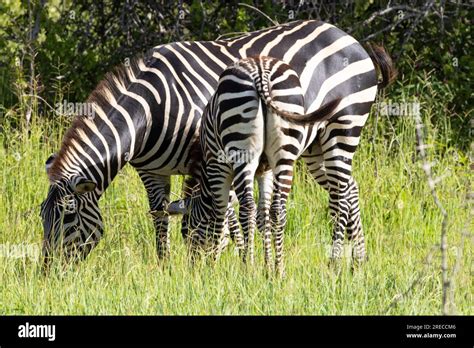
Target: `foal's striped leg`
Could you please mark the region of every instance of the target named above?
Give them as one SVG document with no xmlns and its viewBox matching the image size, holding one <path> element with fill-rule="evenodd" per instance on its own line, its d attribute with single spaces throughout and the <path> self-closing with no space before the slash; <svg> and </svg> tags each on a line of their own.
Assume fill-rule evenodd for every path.
<svg viewBox="0 0 474 348">
<path fill-rule="evenodd" d="M 270 272 L 272 269 L 272 253 L 271 238 L 272 234 L 271 227 L 270 212 L 271 198 L 273 186 L 273 174 L 271 170 L 264 173 L 260 176 L 257 179 L 259 190 L 259 196 L 257 212 L 257 222 L 258 228 L 261 233 L 263 238 L 264 254 L 265 265 Z"/>
<path fill-rule="evenodd" d="M 236 247 L 241 255 L 243 251 L 245 246 L 243 237 L 238 220 L 233 207 L 230 203 L 226 215 L 227 223 L 230 237 L 235 244 L 236 244 Z"/>
<path fill-rule="evenodd" d="M 253 180 L 258 163 L 247 163 L 233 167 L 235 175 L 234 180 L 235 191 L 239 201 L 239 220 L 243 230 L 245 245 L 243 256 L 244 261 L 249 261 L 250 265 L 254 263 L 254 236 L 256 224 L 256 207 L 253 192 Z"/>
<path fill-rule="evenodd" d="M 275 269 L 279 275 L 284 276 L 285 272 L 284 267 L 284 232 L 287 220 L 287 211 L 286 206 L 290 190 L 291 190 L 293 171 L 288 169 L 282 170 L 278 167 L 276 167 L 275 174 L 273 196 L 270 211 L 270 215 L 272 223 L 272 231 L 274 240 L 275 256 Z M 291 162 L 287 158 L 286 162 L 287 166 Z"/>
</svg>

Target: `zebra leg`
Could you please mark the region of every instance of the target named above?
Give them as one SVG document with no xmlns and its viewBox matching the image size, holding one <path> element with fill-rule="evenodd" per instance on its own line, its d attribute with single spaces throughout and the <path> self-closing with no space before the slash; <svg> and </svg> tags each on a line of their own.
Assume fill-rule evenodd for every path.
<svg viewBox="0 0 474 348">
<path fill-rule="evenodd" d="M 272 233 L 274 238 L 275 258 L 275 269 L 280 276 L 284 277 L 285 273 L 284 264 L 284 232 L 287 220 L 287 214 L 286 205 L 292 182 L 292 170 L 285 170 L 275 175 L 273 195 L 270 211 Z"/>
<path fill-rule="evenodd" d="M 329 206 L 330 214 L 334 224 L 332 239 L 332 245 L 330 255 L 330 259 L 333 261 L 340 259 L 342 256 L 344 239 L 350 208 L 348 198 L 348 190 L 349 186 L 347 180 L 343 180 L 344 176 L 339 176 L 337 167 L 331 166 L 331 162 L 327 159 L 327 154 L 323 153 L 322 148 L 318 142 L 310 149 L 306 150 L 302 157 L 308 165 L 309 170 L 315 181 L 329 192 Z M 327 172 L 326 164 L 331 168 L 331 174 Z"/>
<path fill-rule="evenodd" d="M 258 229 L 263 235 L 264 257 L 265 263 L 270 272 L 272 267 L 271 263 L 272 255 L 271 236 L 272 236 L 270 216 L 271 197 L 273 186 L 273 174 L 271 170 L 264 173 L 260 176 L 257 179 L 259 190 L 259 196 L 257 212 L 257 223 Z"/>
<path fill-rule="evenodd" d="M 344 190 L 341 191 L 342 196 L 339 191 L 340 188 L 338 179 L 335 185 L 331 184 L 325 166 L 324 156 L 319 138 L 303 153 L 302 157 L 306 163 L 311 174 L 315 181 L 329 193 L 329 208 L 331 217 L 334 223 L 333 235 L 332 237 L 333 243 L 331 249 L 330 256 L 331 260 L 339 259 L 342 255 L 343 248 L 344 234 L 347 222 L 348 209 L 342 209 L 342 213 L 346 212 L 346 214 L 340 214 L 339 206 L 348 206 L 349 202 L 344 199 Z"/>
<path fill-rule="evenodd" d="M 234 181 L 235 190 L 239 201 L 239 221 L 243 229 L 245 247 L 242 256 L 244 263 L 248 260 L 250 264 L 254 264 L 254 236 L 256 221 L 256 207 L 253 194 L 253 181 L 255 170 L 246 165 L 235 168 L 235 177 L 237 181 Z"/>
<path fill-rule="evenodd" d="M 214 219 L 210 221 L 209 226 L 203 226 L 204 229 L 205 243 L 211 243 L 211 246 L 213 257 L 217 258 L 225 245 L 225 224 L 228 220 L 229 215 L 229 200 L 232 183 L 232 170 L 228 164 L 217 161 L 210 161 L 206 167 L 206 171 L 209 178 L 212 178 L 208 181 L 209 189 L 213 198 L 212 207 L 214 214 Z"/>
<path fill-rule="evenodd" d="M 345 232 L 349 216 L 349 212 L 350 208 L 348 199 L 349 187 L 347 183 L 338 181 L 336 185 L 329 185 L 329 202 L 331 215 L 334 223 L 330 257 L 332 261 L 336 261 L 342 258 L 343 254 L 343 247 L 345 235 Z"/>
<path fill-rule="evenodd" d="M 308 167 L 310 173 L 315 181 L 329 193 L 330 193 L 330 189 L 327 175 L 324 164 L 324 160 L 321 146 L 318 139 L 316 139 L 315 143 L 304 152 L 302 156 Z M 333 233 L 333 248 L 332 246 L 330 257 L 333 258 L 334 253 L 337 253 L 337 249 L 340 242 L 335 236 L 336 230 Z M 337 214 L 337 210 L 335 205 L 331 203 L 331 198 L 330 200 L 329 209 L 331 217 L 334 220 Z M 337 235 L 340 237 L 340 234 Z"/>
<path fill-rule="evenodd" d="M 229 204 L 229 206 L 227 212 L 227 223 L 231 240 L 236 244 L 236 248 L 238 249 L 241 256 L 245 246 L 244 243 L 244 239 L 240 229 L 240 226 L 232 204 Z"/>
<path fill-rule="evenodd" d="M 269 211 L 271 202 L 271 198 L 273 187 L 273 174 L 271 170 L 264 172 L 261 176 L 257 176 L 257 180 L 259 192 L 259 195 L 257 211 L 257 227 L 259 231 L 263 233 L 265 229 L 265 225 L 269 217 Z"/>
<path fill-rule="evenodd" d="M 324 160 L 321 147 L 318 138 L 315 143 L 302 154 L 301 156 L 307 165 L 310 173 L 315 181 L 322 187 L 329 192 L 328 179 L 326 175 L 326 171 L 324 167 Z"/>
<path fill-rule="evenodd" d="M 148 197 L 151 216 L 152 214 L 156 235 L 156 246 L 158 258 L 160 260 L 168 259 L 170 246 L 168 226 L 169 221 L 168 216 L 165 212 L 165 206 L 169 203 L 170 187 L 170 176 L 158 176 L 139 171 L 140 177 L 146 189 Z"/>
<path fill-rule="evenodd" d="M 342 257 L 345 232 L 348 236 L 348 239 L 353 241 L 353 259 L 359 261 L 365 259 L 365 244 L 360 216 L 359 201 L 359 193 L 356 181 L 352 176 L 352 159 L 355 148 L 352 152 L 345 151 L 343 156 L 337 154 L 340 149 L 333 145 L 343 141 L 337 137 L 330 139 L 329 144 L 325 144 L 326 152 L 322 149 L 319 136 L 315 143 L 309 148 L 305 152 L 302 156 L 307 164 L 311 174 L 317 183 L 319 184 L 329 192 L 329 203 L 330 213 L 334 222 L 333 236 L 332 238 L 333 242 L 330 255 L 331 260 L 336 260 Z"/>
<path fill-rule="evenodd" d="M 349 190 L 348 199 L 350 207 L 349 218 L 346 231 L 349 241 L 352 241 L 352 259 L 357 262 L 361 262 L 366 260 L 366 256 L 365 241 L 361 220 L 359 204 L 359 191 L 357 183 L 354 178 L 351 178 L 349 185 Z"/>
</svg>

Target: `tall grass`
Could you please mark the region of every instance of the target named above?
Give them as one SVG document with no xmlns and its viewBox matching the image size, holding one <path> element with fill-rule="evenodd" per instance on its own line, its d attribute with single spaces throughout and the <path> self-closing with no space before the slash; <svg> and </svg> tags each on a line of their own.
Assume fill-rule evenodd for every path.
<svg viewBox="0 0 474 348">
<path fill-rule="evenodd" d="M 16 258 L 4 254 L 0 256 L 0 314 L 310 314 L 326 315 L 345 314 L 440 314 L 442 290 L 440 260 L 436 245 L 440 239 L 442 216 L 432 200 L 425 176 L 417 161 L 414 122 L 409 116 L 396 120 L 380 117 L 377 126 L 377 137 L 372 141 L 375 123 L 372 115 L 355 158 L 354 176 L 359 181 L 363 222 L 367 243 L 369 261 L 362 267 L 352 270 L 348 258 L 343 260 L 339 269 L 328 266 L 331 235 L 327 194 L 313 182 L 303 164 L 298 166 L 290 202 L 288 223 L 285 236 L 287 278 L 283 279 L 265 277 L 261 240 L 257 239 L 256 265 L 252 268 L 245 268 L 231 246 L 215 266 L 199 265 L 190 269 L 179 230 L 179 220 L 173 217 L 171 225 L 171 258 L 166 265 L 158 266 L 154 243 L 154 233 L 144 188 L 133 168 L 127 167 L 119 174 L 100 202 L 106 230 L 102 241 L 85 261 L 69 269 L 57 268 L 47 277 L 41 275 L 39 258 Z M 42 233 L 39 206 L 46 195 L 48 185 L 43 162 L 57 149 L 66 126 L 34 116 L 28 130 L 11 126 L 9 120 L 21 116 L 12 114 L 3 118 L 0 153 L 0 245 L 30 244 L 41 245 Z M 468 156 L 453 146 L 449 124 L 434 127 L 430 120 L 438 110 L 427 95 L 422 101 L 422 116 L 426 124 L 428 143 L 436 145 L 429 151 L 436 175 L 449 174 L 436 188 L 448 215 L 449 267 L 453 268 L 462 231 L 470 217 L 465 194 L 470 188 Z M 471 241 L 468 237 L 460 262 L 460 270 L 453 279 L 454 297 L 453 313 L 473 314 L 472 261 Z M 171 190 L 178 194 L 181 179 L 174 177 Z M 397 297 L 418 279 L 416 286 L 401 298 Z M 426 257 L 435 247 L 432 262 L 426 263 Z"/>
</svg>

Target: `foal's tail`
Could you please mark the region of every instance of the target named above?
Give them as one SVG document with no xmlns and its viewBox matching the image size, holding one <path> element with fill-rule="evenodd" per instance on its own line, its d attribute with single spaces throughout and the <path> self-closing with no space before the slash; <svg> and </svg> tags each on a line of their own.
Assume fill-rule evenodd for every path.
<svg viewBox="0 0 474 348">
<path fill-rule="evenodd" d="M 301 125 L 307 125 L 329 120 L 334 114 L 334 112 L 341 100 L 341 98 L 337 98 L 323 105 L 316 110 L 310 113 L 306 114 L 300 114 L 286 111 L 279 108 L 271 101 L 267 103 L 267 107 L 271 108 L 277 114 L 281 117 L 288 121 Z"/>
</svg>

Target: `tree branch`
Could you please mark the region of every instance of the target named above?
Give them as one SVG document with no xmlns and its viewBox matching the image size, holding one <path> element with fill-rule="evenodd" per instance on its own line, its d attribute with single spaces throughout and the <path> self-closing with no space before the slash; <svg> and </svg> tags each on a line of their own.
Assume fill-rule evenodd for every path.
<svg viewBox="0 0 474 348">
<path fill-rule="evenodd" d="M 250 8 L 254 10 L 263 16 L 267 19 L 274 25 L 276 26 L 280 24 L 276 21 L 272 19 L 266 14 L 262 11 L 255 7 L 244 3 L 238 3 L 239 6 L 244 6 Z"/>
</svg>

